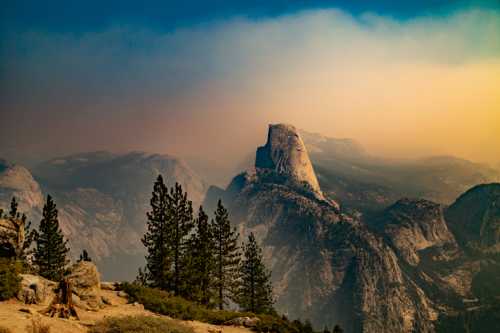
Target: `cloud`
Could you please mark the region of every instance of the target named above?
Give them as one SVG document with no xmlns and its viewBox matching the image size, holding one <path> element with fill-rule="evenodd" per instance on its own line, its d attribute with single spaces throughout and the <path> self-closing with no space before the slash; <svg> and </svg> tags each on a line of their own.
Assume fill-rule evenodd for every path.
<svg viewBox="0 0 500 333">
<path fill-rule="evenodd" d="M 371 14 L 354 17 L 339 10 L 312 10 L 278 17 L 254 20 L 242 17 L 198 25 L 166 33 L 135 26 L 114 26 L 102 31 L 75 34 L 26 31 L 3 33 L 0 55 L 2 130 L 0 149 L 5 152 L 54 154 L 82 150 L 105 149 L 120 150 L 137 149 L 221 159 L 240 154 L 263 140 L 267 122 L 291 122 L 300 127 L 334 136 L 355 137 L 373 151 L 393 156 L 417 156 L 438 153 L 457 154 L 471 159 L 492 160 L 498 155 L 499 129 L 495 123 L 500 113 L 500 12 L 480 10 L 461 11 L 439 16 L 423 16 L 403 21 Z"/>
</svg>

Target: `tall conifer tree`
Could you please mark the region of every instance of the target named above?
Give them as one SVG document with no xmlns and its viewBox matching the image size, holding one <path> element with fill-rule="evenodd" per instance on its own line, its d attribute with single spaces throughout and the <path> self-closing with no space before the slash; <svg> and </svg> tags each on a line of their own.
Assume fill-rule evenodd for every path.
<svg viewBox="0 0 500 333">
<path fill-rule="evenodd" d="M 188 296 L 185 291 L 187 274 L 186 270 L 188 261 L 186 256 L 189 242 L 189 235 L 193 227 L 193 216 L 192 203 L 188 199 L 180 184 L 176 183 L 171 189 L 167 188 L 160 174 L 154 185 L 151 202 L 151 210 L 148 214 L 147 231 L 142 240 L 148 251 L 146 270 L 147 278 L 150 285 L 172 292 L 176 295 Z"/>
<path fill-rule="evenodd" d="M 188 253 L 189 259 L 189 277 L 190 293 L 191 299 L 205 305 L 209 305 L 212 298 L 212 280 L 214 273 L 215 264 L 214 255 L 214 247 L 213 228 L 206 213 L 203 210 L 202 206 L 199 207 L 198 216 L 195 220 L 196 231 L 191 235 L 190 246 Z"/>
<path fill-rule="evenodd" d="M 153 187 L 152 197 L 150 201 L 151 211 L 147 212 L 147 231 L 141 240 L 148 252 L 146 258 L 147 263 L 144 274 L 141 278 L 147 281 L 150 286 L 166 290 L 170 290 L 172 286 L 172 277 L 171 270 L 173 259 L 171 242 L 169 240 L 171 236 L 170 215 L 169 209 L 171 200 L 168 189 L 163 180 L 163 176 L 159 175 L 156 180 Z"/>
<path fill-rule="evenodd" d="M 262 251 L 257 242 L 253 233 L 248 236 L 248 241 L 244 247 L 244 257 L 240 266 L 240 286 L 238 298 L 238 303 L 242 309 L 255 313 L 269 313 L 273 312 L 273 299 L 272 286 L 270 282 L 270 275 L 263 262 Z"/>
<path fill-rule="evenodd" d="M 170 240 L 173 253 L 173 283 L 172 290 L 175 295 L 188 296 L 186 290 L 190 288 L 186 284 L 188 280 L 188 273 L 187 268 L 189 260 L 189 256 L 187 252 L 189 244 L 189 236 L 194 226 L 193 215 L 192 202 L 188 200 L 187 193 L 183 191 L 182 187 L 178 182 L 170 190 L 170 196 L 171 200 L 169 208 L 169 221 L 171 228 L 171 235 Z"/>
<path fill-rule="evenodd" d="M 333 331 L 331 332 L 336 333 L 343 333 L 344 331 L 339 325 L 335 325 Z"/>
<path fill-rule="evenodd" d="M 238 242 L 238 234 L 235 228 L 231 228 L 227 210 L 223 207 L 222 203 L 219 199 L 213 223 L 214 238 L 215 246 L 215 270 L 214 279 L 215 297 L 218 307 L 222 310 L 228 299 L 235 300 L 237 288 L 238 268 L 240 257 Z"/>
<path fill-rule="evenodd" d="M 36 248 L 34 254 L 34 261 L 37 267 L 40 275 L 48 279 L 56 281 L 60 281 L 63 277 L 68 263 L 67 255 L 69 249 L 59 226 L 57 208 L 50 195 L 48 195 L 46 203 L 43 209 L 43 216 L 39 227 L 39 231 L 36 237 Z"/>
</svg>

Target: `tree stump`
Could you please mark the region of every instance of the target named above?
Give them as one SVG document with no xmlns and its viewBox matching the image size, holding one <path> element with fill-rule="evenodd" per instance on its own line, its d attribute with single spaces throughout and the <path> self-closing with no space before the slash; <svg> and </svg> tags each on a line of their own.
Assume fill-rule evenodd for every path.
<svg viewBox="0 0 500 333">
<path fill-rule="evenodd" d="M 59 283 L 59 287 L 56 291 L 56 296 L 47 309 L 40 311 L 40 313 L 44 314 L 51 317 L 70 319 L 72 316 L 78 320 L 80 319 L 75 308 L 72 301 L 72 286 L 68 279 L 64 279 Z"/>
</svg>

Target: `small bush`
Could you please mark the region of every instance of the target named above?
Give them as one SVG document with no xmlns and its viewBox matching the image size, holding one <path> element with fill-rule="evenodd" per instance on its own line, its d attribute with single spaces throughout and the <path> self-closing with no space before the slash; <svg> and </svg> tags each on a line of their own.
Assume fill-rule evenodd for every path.
<svg viewBox="0 0 500 333">
<path fill-rule="evenodd" d="M 89 331 L 89 333 L 194 333 L 194 330 L 173 320 L 143 316 L 128 316 L 126 317 L 112 317 L 106 318 L 96 323 Z"/>
<path fill-rule="evenodd" d="M 47 324 L 43 324 L 41 319 L 40 317 L 36 317 L 32 319 L 31 323 L 32 324 L 27 327 L 27 333 L 50 333 L 50 326 Z"/>
<path fill-rule="evenodd" d="M 9 329 L 5 327 L 1 326 L 0 327 L 0 333 L 11 333 L 13 332 Z"/>
<path fill-rule="evenodd" d="M 173 296 L 167 292 L 156 289 L 149 288 L 134 284 L 125 283 L 121 287 L 129 296 L 129 301 L 143 304 L 146 309 L 153 312 L 169 316 L 173 318 L 184 320 L 194 320 L 219 325 L 237 317 L 246 316 L 254 316 L 254 314 L 223 310 L 222 311 L 209 309 L 203 306 L 180 297 Z"/>
<path fill-rule="evenodd" d="M 256 315 L 252 313 L 224 310 L 214 310 L 186 300 L 180 297 L 173 296 L 167 292 L 142 286 L 137 284 L 124 283 L 119 287 L 129 295 L 129 301 L 141 303 L 147 310 L 174 318 L 184 320 L 195 320 L 216 325 L 220 325 L 238 317 L 258 317 L 260 321 L 253 331 L 260 332 L 287 333 L 304 333 L 304 325 L 299 321 L 290 322 L 287 318 L 271 314 L 264 314 Z"/>
<path fill-rule="evenodd" d="M 15 297 L 20 289 L 20 283 L 21 279 L 19 276 L 20 269 L 20 265 L 14 261 L 9 259 L 4 258 L 0 258 L 0 301 L 6 300 Z"/>
</svg>

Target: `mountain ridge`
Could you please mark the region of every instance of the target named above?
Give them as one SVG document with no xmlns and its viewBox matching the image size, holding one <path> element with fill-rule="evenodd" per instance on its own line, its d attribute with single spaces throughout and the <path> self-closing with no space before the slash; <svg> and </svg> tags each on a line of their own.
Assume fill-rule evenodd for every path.
<svg viewBox="0 0 500 333">
<path fill-rule="evenodd" d="M 217 195 L 225 201 L 235 225 L 243 236 L 253 232 L 263 247 L 266 261 L 273 273 L 272 278 L 277 296 L 277 309 L 291 317 L 310 318 L 318 328 L 338 321 L 349 332 L 434 332 L 439 317 L 463 308 L 463 299 L 474 297 L 473 285 L 482 259 L 469 258 L 461 248 L 445 218 L 447 206 L 423 199 L 399 199 L 371 220 L 361 219 L 359 214 L 352 214 L 341 205 L 337 209 L 280 177 L 280 173 L 271 168 L 270 173 L 263 178 L 248 171 L 237 175 L 225 190 L 213 188 L 204 202 L 209 205 L 217 200 L 209 195 Z"/>
</svg>

